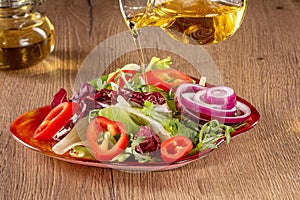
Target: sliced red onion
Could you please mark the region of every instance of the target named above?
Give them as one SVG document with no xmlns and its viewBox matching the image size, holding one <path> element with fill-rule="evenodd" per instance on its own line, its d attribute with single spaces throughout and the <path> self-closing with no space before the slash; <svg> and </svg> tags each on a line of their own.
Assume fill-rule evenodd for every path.
<svg viewBox="0 0 300 200">
<path fill-rule="evenodd" d="M 219 118 L 219 121 L 223 121 L 225 123 L 237 123 L 241 122 L 245 120 L 249 117 L 251 113 L 251 109 L 245 104 L 239 101 L 237 101 L 236 106 L 235 106 L 237 110 L 237 116 L 227 117 Z"/>
<path fill-rule="evenodd" d="M 199 120 L 209 120 L 216 119 L 224 123 L 237 123 L 241 122 L 245 120 L 250 116 L 251 112 L 250 108 L 246 105 L 236 100 L 236 96 L 234 91 L 230 88 L 224 86 L 208 88 L 195 84 L 181 84 L 177 89 L 175 95 L 175 99 L 176 105 L 183 115 Z M 208 98 L 211 96 L 213 98 Z M 224 100 L 222 101 L 222 97 Z"/>
<path fill-rule="evenodd" d="M 236 95 L 233 89 L 225 86 L 220 86 L 216 87 L 208 88 L 204 96 L 204 101 L 207 103 L 212 104 L 223 105 L 221 106 L 225 109 L 229 109 L 233 108 L 236 104 Z"/>
<path fill-rule="evenodd" d="M 241 101 L 237 101 L 236 107 L 237 109 L 237 113 L 239 113 L 235 116 L 210 116 L 204 115 L 200 113 L 196 113 L 190 110 L 186 109 L 181 110 L 182 115 L 183 115 L 189 118 L 194 121 L 208 121 L 214 119 L 218 120 L 219 122 L 229 124 L 233 124 L 245 121 L 249 117 L 251 113 L 251 109 L 245 104 L 240 102 Z"/>
<path fill-rule="evenodd" d="M 181 100 L 181 97 L 183 93 L 193 92 L 194 93 L 198 92 L 198 91 L 206 89 L 206 87 L 198 85 L 199 84 L 184 83 L 182 84 L 180 84 L 177 88 L 175 92 L 175 94 L 174 99 L 177 107 L 180 111 L 181 102 L 180 104 Z"/>
<path fill-rule="evenodd" d="M 182 83 L 184 84 L 180 84 L 176 90 L 175 95 L 176 96 L 180 97 L 182 93 L 194 92 L 195 93 L 201 90 L 206 89 L 207 89 L 206 87 L 198 85 L 199 84 L 186 83 Z"/>
<path fill-rule="evenodd" d="M 196 103 L 203 104 L 207 105 L 213 108 L 225 110 L 223 109 L 230 109 L 234 108 L 234 107 L 236 103 L 236 102 L 235 100 L 233 107 L 232 105 L 222 104 L 213 104 L 206 102 L 204 98 L 206 94 L 208 89 L 204 89 L 206 90 L 201 90 L 196 93 L 192 98 L 192 100 L 196 102 Z"/>
<path fill-rule="evenodd" d="M 212 105 L 210 104 L 208 104 L 201 100 L 197 102 L 193 100 L 195 93 L 183 93 L 181 97 L 181 104 L 186 108 L 193 111 L 194 112 L 201 113 L 205 115 L 212 116 L 234 116 L 236 109 L 235 107 L 231 109 L 223 109 L 212 107 Z"/>
</svg>

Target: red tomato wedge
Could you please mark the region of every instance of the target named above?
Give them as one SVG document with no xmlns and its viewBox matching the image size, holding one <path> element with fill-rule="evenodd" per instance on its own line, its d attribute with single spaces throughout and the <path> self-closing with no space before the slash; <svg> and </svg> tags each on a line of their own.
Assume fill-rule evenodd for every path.
<svg viewBox="0 0 300 200">
<path fill-rule="evenodd" d="M 42 122 L 47 115 L 48 115 L 51 110 L 51 106 L 45 106 L 31 111 L 29 111 L 23 114 L 14 120 L 10 127 L 10 129 L 12 133 L 16 133 L 21 132 L 18 130 L 22 130 L 23 133 L 24 131 L 24 135 L 29 135 L 30 139 L 32 137 L 32 133 L 34 133 L 34 132 Z"/>
<path fill-rule="evenodd" d="M 116 72 L 106 81 L 109 82 L 113 82 L 120 86 L 118 87 L 123 87 L 125 83 L 124 80 L 121 76 L 120 72 Z M 124 75 L 124 76 L 127 81 L 133 78 L 133 76 L 138 72 L 135 70 L 121 70 Z"/>
<path fill-rule="evenodd" d="M 54 135 L 69 121 L 79 108 L 79 104 L 71 102 L 65 102 L 58 105 L 50 111 L 50 112 L 35 131 L 33 136 L 35 139 L 47 141 L 51 140 Z"/>
<path fill-rule="evenodd" d="M 175 69 L 169 68 L 165 69 L 159 70 L 153 70 L 146 72 L 143 76 L 143 77 L 147 82 L 147 83 L 156 87 L 163 90 L 170 91 L 170 89 L 179 85 L 183 83 L 191 83 L 192 81 L 192 79 L 187 75 Z"/>
<path fill-rule="evenodd" d="M 95 158 L 100 161 L 106 161 L 110 160 L 121 153 L 126 147 L 128 142 L 128 136 L 126 132 L 125 126 L 121 122 L 113 121 L 102 116 L 98 116 L 92 120 L 89 124 L 87 130 L 86 135 L 88 142 L 88 144 Z M 111 140 L 116 140 L 114 144 L 111 143 Z M 118 136 L 118 139 L 115 139 L 115 136 Z"/>
<path fill-rule="evenodd" d="M 162 143 L 160 153 L 161 151 L 161 157 L 163 161 L 168 162 L 174 162 L 179 159 L 184 157 L 192 150 L 193 146 L 192 142 L 188 137 L 184 136 L 175 136 L 166 140 Z"/>
</svg>

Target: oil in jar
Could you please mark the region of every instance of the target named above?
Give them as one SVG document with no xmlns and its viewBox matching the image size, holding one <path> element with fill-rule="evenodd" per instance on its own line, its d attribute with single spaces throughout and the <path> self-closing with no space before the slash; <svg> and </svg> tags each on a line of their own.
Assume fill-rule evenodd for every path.
<svg viewBox="0 0 300 200">
<path fill-rule="evenodd" d="M 48 17 L 38 12 L 33 12 L 30 5 L 26 5 L 21 7 L 13 8 L 0 8 L 0 69 L 18 69 L 34 65 L 41 61 L 45 58 L 53 51 L 55 42 L 54 29 L 53 25 L 48 18 Z"/>
</svg>

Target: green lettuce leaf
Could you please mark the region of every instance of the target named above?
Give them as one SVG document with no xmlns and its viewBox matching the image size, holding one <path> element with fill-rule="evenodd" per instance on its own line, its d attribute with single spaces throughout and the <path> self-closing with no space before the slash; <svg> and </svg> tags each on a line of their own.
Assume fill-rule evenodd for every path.
<svg viewBox="0 0 300 200">
<path fill-rule="evenodd" d="M 193 130 L 183 125 L 178 118 L 173 118 L 165 115 L 158 112 L 154 109 L 154 104 L 150 102 L 146 101 L 144 104 L 144 106 L 141 110 L 142 113 L 149 117 L 150 117 L 160 123 L 161 123 L 164 128 L 165 129 L 169 132 L 170 132 L 172 136 L 179 135 L 183 135 L 189 137 L 192 141 L 197 133 Z"/>
<path fill-rule="evenodd" d="M 152 57 L 151 61 L 150 62 L 145 70 L 146 72 L 149 71 L 156 69 L 160 70 L 163 69 L 170 68 L 171 63 L 172 65 L 171 58 L 169 56 L 163 59 L 161 59 L 157 57 Z"/>
<path fill-rule="evenodd" d="M 120 108 L 113 106 L 112 106 L 99 110 L 99 115 L 107 118 L 114 121 L 118 121 L 123 123 L 125 125 L 127 133 L 132 133 L 134 134 L 138 132 L 140 128 L 140 126 L 135 123 L 130 117 L 128 112 Z"/>
</svg>

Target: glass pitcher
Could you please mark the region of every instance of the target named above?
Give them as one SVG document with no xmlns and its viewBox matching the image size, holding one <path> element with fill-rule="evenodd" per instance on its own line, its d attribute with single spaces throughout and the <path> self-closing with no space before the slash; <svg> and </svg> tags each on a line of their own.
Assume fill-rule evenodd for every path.
<svg viewBox="0 0 300 200">
<path fill-rule="evenodd" d="M 0 69 L 18 69 L 31 66 L 41 61 L 53 51 L 55 42 L 54 33 L 54 28 L 48 17 L 41 13 L 34 10 L 33 7 L 44 2 L 46 0 L 0 0 Z"/>
<path fill-rule="evenodd" d="M 216 43 L 224 40 L 234 34 L 241 24 L 244 17 L 247 1 L 248 0 L 119 0 L 121 11 L 125 20 L 133 35 L 137 37 L 139 28 L 140 29 L 147 26 L 156 26 L 160 27 L 173 38 L 186 43 L 204 45 L 202 44 Z"/>
</svg>

